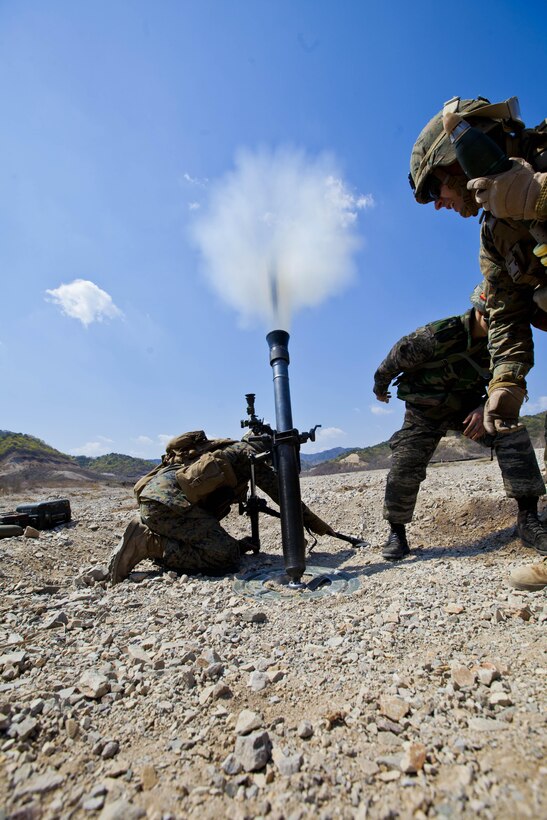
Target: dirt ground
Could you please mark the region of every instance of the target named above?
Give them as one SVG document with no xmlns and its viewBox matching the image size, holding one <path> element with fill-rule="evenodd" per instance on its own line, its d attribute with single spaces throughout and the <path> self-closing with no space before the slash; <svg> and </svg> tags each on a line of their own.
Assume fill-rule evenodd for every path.
<svg viewBox="0 0 547 820">
<path fill-rule="evenodd" d="M 358 551 L 332 538 L 320 538 L 308 558 L 307 580 L 326 572 L 326 584 L 313 593 L 292 591 L 273 582 L 283 570 L 278 521 L 264 517 L 261 554 L 245 556 L 239 578 L 178 577 L 143 563 L 129 580 L 112 588 L 104 579 L 108 555 L 136 510 L 130 488 L 92 486 L 38 489 L 0 497 L 0 508 L 7 510 L 22 502 L 69 497 L 74 521 L 34 539 L 18 537 L 0 540 L 1 627 L 0 632 L 0 818 L 31 820 L 38 818 L 271 818 L 537 818 L 547 816 L 545 594 L 514 591 L 505 583 L 511 568 L 538 558 L 515 537 L 516 503 L 505 499 L 497 466 L 487 461 L 431 466 L 409 533 L 411 557 L 395 564 L 381 560 L 386 531 L 381 509 L 386 470 L 301 479 L 304 501 L 337 530 L 366 539 L 369 545 Z M 226 527 L 238 537 L 248 533 L 248 520 L 232 513 Z"/>
</svg>

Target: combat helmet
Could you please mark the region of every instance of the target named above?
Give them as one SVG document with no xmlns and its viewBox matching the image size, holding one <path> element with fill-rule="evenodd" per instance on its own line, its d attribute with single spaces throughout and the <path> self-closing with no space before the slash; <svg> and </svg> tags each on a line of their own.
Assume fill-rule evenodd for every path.
<svg viewBox="0 0 547 820">
<path fill-rule="evenodd" d="M 473 125 L 487 132 L 500 126 L 505 133 L 513 133 L 525 128 L 520 116 L 518 99 L 514 97 L 500 103 L 491 104 L 488 99 L 481 97 L 474 99 L 463 99 L 455 97 L 445 103 L 443 109 L 434 116 L 423 129 L 413 147 L 411 155 L 409 180 L 416 200 L 421 204 L 425 204 L 436 199 L 430 188 L 430 174 L 435 168 L 451 166 L 457 160 L 454 148 L 443 128 L 442 118 L 444 113 L 452 112 L 460 114 Z"/>
</svg>

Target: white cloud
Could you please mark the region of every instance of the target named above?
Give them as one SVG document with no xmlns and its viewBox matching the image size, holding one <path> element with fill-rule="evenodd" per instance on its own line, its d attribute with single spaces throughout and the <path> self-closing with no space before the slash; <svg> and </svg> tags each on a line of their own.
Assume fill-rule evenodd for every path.
<svg viewBox="0 0 547 820">
<path fill-rule="evenodd" d="M 334 427 L 319 428 L 316 432 L 316 438 L 315 442 L 309 442 L 303 446 L 306 453 L 313 453 L 322 451 L 337 446 L 343 446 L 343 442 L 347 435 L 345 431 L 340 428 Z"/>
<path fill-rule="evenodd" d="M 537 401 L 529 402 L 523 405 L 521 412 L 526 415 L 538 413 L 547 410 L 547 396 L 540 396 Z"/>
<path fill-rule="evenodd" d="M 206 187 L 208 183 L 208 178 L 202 178 L 192 177 L 187 171 L 183 175 L 183 180 L 191 185 L 202 187 Z"/>
<path fill-rule="evenodd" d="M 201 206 L 199 202 L 193 201 L 194 202 L 190 202 L 188 206 L 189 210 L 192 211 L 198 210 Z"/>
<path fill-rule="evenodd" d="M 166 445 L 174 436 L 173 434 L 167 435 L 169 434 L 158 434 L 157 439 L 162 446 L 165 447 Z"/>
<path fill-rule="evenodd" d="M 45 291 L 51 299 L 47 300 L 59 306 L 63 314 L 69 317 L 77 319 L 86 327 L 93 322 L 100 322 L 107 318 L 118 318 L 123 316 L 122 312 L 114 303 L 110 295 L 89 280 L 77 279 L 68 284 L 61 284 L 58 288 Z"/>
<path fill-rule="evenodd" d="M 322 443 L 326 443 L 335 439 L 345 436 L 346 434 L 341 428 L 333 427 L 326 427 L 324 428 L 319 428 L 316 432 L 316 440 Z"/>
<path fill-rule="evenodd" d="M 140 445 L 150 445 L 154 443 L 152 439 L 150 437 L 143 435 L 141 435 L 134 439 L 135 442 Z"/>
<path fill-rule="evenodd" d="M 105 446 L 112 440 L 104 440 L 103 437 L 97 437 L 102 440 L 88 442 L 69 451 L 70 454 L 75 455 L 82 455 L 91 457 L 95 457 L 112 452 L 112 448 Z"/>
<path fill-rule="evenodd" d="M 369 408 L 371 413 L 375 415 L 388 415 L 393 413 L 393 410 L 385 406 L 377 405 L 370 405 Z"/>
</svg>

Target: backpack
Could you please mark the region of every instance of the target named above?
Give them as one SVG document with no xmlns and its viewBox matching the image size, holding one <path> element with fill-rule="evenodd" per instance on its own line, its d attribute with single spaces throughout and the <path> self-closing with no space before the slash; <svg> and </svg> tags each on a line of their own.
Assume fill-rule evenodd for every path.
<svg viewBox="0 0 547 820">
<path fill-rule="evenodd" d="M 166 467 L 180 464 L 181 468 L 176 473 L 177 481 L 182 491 L 191 503 L 196 503 L 194 499 L 198 493 L 201 496 L 210 492 L 212 483 L 214 489 L 221 484 L 221 474 L 226 482 L 235 482 L 235 476 L 227 459 L 222 459 L 222 466 L 219 462 L 221 453 L 211 459 L 212 451 L 221 449 L 234 443 L 232 439 L 219 439 L 209 440 L 203 431 L 190 431 L 175 437 L 168 442 L 165 453 L 160 463 L 144 476 L 138 480 L 134 487 L 134 492 L 138 501 L 143 490 L 154 476 Z M 204 456 L 208 456 L 206 462 L 199 463 Z M 194 465 L 192 471 L 188 474 L 188 468 Z"/>
</svg>

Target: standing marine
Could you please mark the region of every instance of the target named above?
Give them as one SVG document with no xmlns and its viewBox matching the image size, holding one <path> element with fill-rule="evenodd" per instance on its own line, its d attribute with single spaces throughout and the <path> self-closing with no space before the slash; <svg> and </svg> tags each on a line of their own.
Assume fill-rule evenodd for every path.
<svg viewBox="0 0 547 820">
<path fill-rule="evenodd" d="M 233 504 L 245 500 L 251 475 L 251 456 L 261 452 L 261 443 L 252 441 L 224 439 L 209 440 L 203 431 L 193 431 L 175 437 L 168 443 L 161 464 L 137 482 L 134 489 L 140 512 L 129 524 L 120 542 L 111 555 L 109 569 L 112 585 L 123 581 L 142 560 L 151 559 L 164 569 L 182 573 L 216 576 L 239 570 L 241 554 L 257 550 L 249 538 L 235 539 L 220 524 Z M 259 460 L 255 464 L 255 483 L 278 505 L 279 497 L 277 474 L 269 464 Z M 317 535 L 333 534 L 332 528 L 302 503 L 304 525 Z"/>
<path fill-rule="evenodd" d="M 516 500 L 518 507 L 518 532 L 522 542 L 547 556 L 547 530 L 538 519 L 537 510 L 538 498 L 545 493 L 545 487 L 528 432 L 522 425 L 510 435 L 497 432 L 488 434 L 483 427 L 483 413 L 487 386 L 490 378 L 487 345 L 486 299 L 482 285 L 477 285 L 471 296 L 472 308 L 464 314 L 432 322 L 401 338 L 392 348 L 375 372 L 373 391 L 379 401 L 388 403 L 391 396 L 389 386 L 395 380 L 398 398 L 406 402 L 403 427 L 390 438 L 392 464 L 387 477 L 383 514 L 390 526 L 390 534 L 381 554 L 388 560 L 399 560 L 410 553 L 405 527 L 412 519 L 420 485 L 426 476 L 426 469 L 441 438 L 452 429 L 496 452 L 507 496 Z"/>
<path fill-rule="evenodd" d="M 480 249 L 480 266 L 487 283 L 489 328 L 488 347 L 491 359 L 491 375 L 484 415 L 484 428 L 491 434 L 516 435 L 520 427 L 518 417 L 526 392 L 526 376 L 534 363 L 532 324 L 546 330 L 547 288 L 547 119 L 535 128 L 526 128 L 520 116 L 518 101 L 515 97 L 493 105 L 486 98 L 464 99 L 453 97 L 424 127 L 412 149 L 409 178 L 416 201 L 422 204 L 433 202 L 436 210 L 453 210 L 465 218 L 478 215 L 482 206 Z M 457 113 L 471 125 L 488 134 L 513 162 L 511 169 L 493 177 L 468 180 L 456 158 L 456 150 L 443 126 L 443 115 Z M 519 585 L 526 584 L 527 571 L 534 589 L 547 585 L 547 565 L 543 563 L 517 570 Z"/>
</svg>

